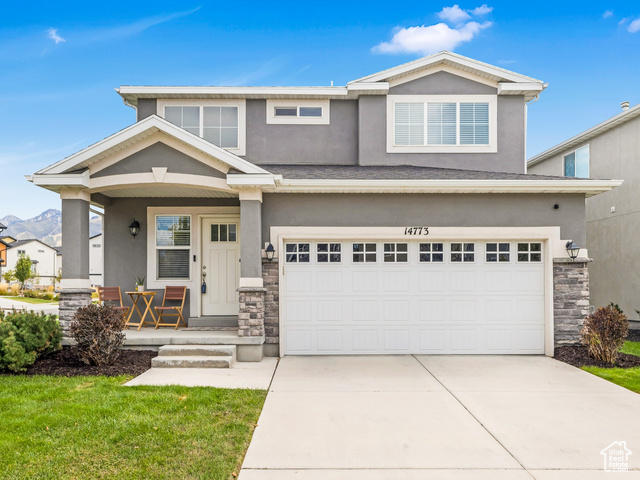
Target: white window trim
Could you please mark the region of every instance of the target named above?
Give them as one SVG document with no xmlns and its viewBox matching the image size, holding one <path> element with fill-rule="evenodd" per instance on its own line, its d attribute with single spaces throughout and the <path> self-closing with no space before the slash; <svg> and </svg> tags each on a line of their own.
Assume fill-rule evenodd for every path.
<svg viewBox="0 0 640 480">
<path fill-rule="evenodd" d="M 576 154 L 574 158 L 577 158 L 577 152 L 580 150 L 587 149 L 588 153 L 588 174 L 586 178 L 590 178 L 590 144 L 586 144 L 586 145 L 566 153 L 562 157 L 562 176 L 570 178 L 585 178 L 583 177 L 578 177 L 575 174 L 573 177 L 569 177 L 565 174 L 566 170 L 566 157 L 572 154 Z M 574 167 L 577 172 L 577 164 Z"/>
<path fill-rule="evenodd" d="M 285 124 L 314 125 L 323 124 L 328 125 L 330 122 L 330 100 L 309 100 L 295 99 L 291 100 L 287 99 L 266 99 L 266 124 Z M 295 107 L 299 109 L 299 107 L 322 107 L 322 117 L 279 116 L 275 116 L 275 107 Z"/>
<path fill-rule="evenodd" d="M 497 95 L 387 95 L 387 153 L 497 153 Z M 445 145 L 399 146 L 394 144 L 395 136 L 395 103 L 428 103 L 430 102 L 457 103 L 465 102 L 476 103 L 489 103 L 489 145 Z M 425 117 L 424 123 L 426 131 L 427 122 Z M 459 117 L 457 121 L 459 132 Z M 427 137 L 425 131 L 425 142 Z"/>
<path fill-rule="evenodd" d="M 160 117 L 165 118 L 165 107 L 170 106 L 196 106 L 201 107 L 214 106 L 234 106 L 238 108 L 238 148 L 223 148 L 231 153 L 240 156 L 246 155 L 246 99 L 186 99 L 182 100 L 178 99 L 163 99 L 158 101 L 157 108 L 157 113 Z M 200 128 L 202 131 L 203 125 L 203 109 L 200 108 Z"/>
</svg>

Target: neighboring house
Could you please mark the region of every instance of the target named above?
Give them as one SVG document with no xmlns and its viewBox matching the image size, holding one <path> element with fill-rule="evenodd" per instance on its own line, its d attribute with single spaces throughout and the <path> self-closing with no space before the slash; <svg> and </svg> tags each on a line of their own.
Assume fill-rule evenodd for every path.
<svg viewBox="0 0 640 480">
<path fill-rule="evenodd" d="M 478 354 L 553 354 L 554 344 L 576 341 L 589 302 L 585 258 L 572 263 L 564 246 L 569 239 L 585 244 L 585 198 L 617 187 L 621 182 L 525 175 L 526 105 L 546 88 L 541 81 L 448 52 L 442 52 L 335 87 L 176 87 L 122 86 L 117 90 L 126 104 L 137 109 L 136 123 L 28 177 L 33 183 L 60 194 L 62 201 L 63 255 L 61 323 L 67 329 L 76 304 L 90 302 L 89 205 L 104 207 L 104 283 L 132 290 L 135 276 L 147 276 L 147 289 L 160 290 L 169 285 L 188 286 L 188 317 L 201 319 L 238 316 L 239 357 L 257 359 L 267 355 L 451 353 Z M 134 237 L 128 228 L 137 222 L 141 230 Z M 578 283 L 564 281 L 569 274 L 579 279 Z"/>
<path fill-rule="evenodd" d="M 103 263 L 102 234 L 98 234 L 91 237 L 90 238 L 89 257 L 90 255 L 90 278 L 92 286 L 104 286 L 103 279 Z"/>
<path fill-rule="evenodd" d="M 535 174 L 576 176 L 587 178 L 618 178 L 624 180 L 622 186 L 604 194 L 588 198 L 586 202 L 586 244 L 580 245 L 587 247 L 593 262 L 589 267 L 591 299 L 594 306 L 604 306 L 612 302 L 618 304 L 630 318 L 638 318 L 635 309 L 640 309 L 640 277 L 637 270 L 640 260 L 640 194 L 640 104 L 628 110 L 628 101 L 621 104 L 625 110 L 617 115 L 531 158 L 528 163 L 528 171 Z"/>
<path fill-rule="evenodd" d="M 6 252 L 7 252 L 8 243 L 6 243 L 2 240 L 0 240 L 0 282 L 4 281 L 1 279 L 2 273 L 2 269 L 7 266 L 7 256 Z"/>
<path fill-rule="evenodd" d="M 40 279 L 40 285 L 50 285 L 54 284 L 56 273 L 56 256 L 57 252 L 55 248 L 51 247 L 36 239 L 28 239 L 24 240 L 20 240 L 9 243 L 7 247 L 7 269 L 11 270 L 15 269 L 18 259 L 23 255 L 29 257 L 33 264 L 33 271 Z"/>
</svg>

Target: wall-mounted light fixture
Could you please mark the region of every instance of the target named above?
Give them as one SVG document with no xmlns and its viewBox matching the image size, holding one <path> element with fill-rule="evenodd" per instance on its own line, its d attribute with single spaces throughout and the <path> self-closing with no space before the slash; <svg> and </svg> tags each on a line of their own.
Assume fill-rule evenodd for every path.
<svg viewBox="0 0 640 480">
<path fill-rule="evenodd" d="M 569 256 L 574 262 L 577 257 L 581 248 L 572 241 L 574 240 L 571 240 L 566 243 L 566 249 Z"/>
<path fill-rule="evenodd" d="M 275 253 L 275 249 L 271 243 L 269 243 L 265 250 L 266 257 L 269 262 L 273 261 Z"/>
<path fill-rule="evenodd" d="M 140 223 L 136 220 L 134 219 L 132 223 L 130 224 L 129 229 L 130 233 L 133 237 L 135 240 L 135 238 L 138 234 L 140 230 Z"/>
</svg>

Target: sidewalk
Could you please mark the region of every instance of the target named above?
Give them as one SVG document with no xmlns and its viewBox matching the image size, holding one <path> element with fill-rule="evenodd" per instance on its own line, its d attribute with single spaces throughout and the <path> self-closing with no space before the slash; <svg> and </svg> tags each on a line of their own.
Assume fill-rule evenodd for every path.
<svg viewBox="0 0 640 480">
<path fill-rule="evenodd" d="M 5 296 L 0 296 L 0 309 L 10 309 L 15 308 L 16 310 L 20 310 L 25 309 L 29 311 L 32 310 L 36 312 L 44 312 L 48 314 L 53 314 L 58 315 L 58 303 L 44 304 L 31 304 L 26 302 L 18 301 L 4 297 Z"/>
</svg>

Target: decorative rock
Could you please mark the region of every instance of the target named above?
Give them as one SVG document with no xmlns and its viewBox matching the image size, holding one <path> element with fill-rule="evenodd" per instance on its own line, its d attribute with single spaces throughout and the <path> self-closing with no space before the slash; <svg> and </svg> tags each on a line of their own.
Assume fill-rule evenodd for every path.
<svg viewBox="0 0 640 480">
<path fill-rule="evenodd" d="M 554 328 L 555 346 L 562 345 L 580 344 L 580 334 L 585 318 L 589 313 L 588 307 L 590 303 L 589 296 L 589 279 L 587 267 L 588 259 L 579 259 L 574 262 L 554 260 L 553 274 L 554 280 Z"/>
<path fill-rule="evenodd" d="M 263 283 L 266 290 L 264 298 L 264 316 L 265 332 L 266 336 L 265 343 L 275 344 L 279 344 L 279 264 L 276 258 L 271 263 L 267 260 L 263 261 Z"/>
</svg>

